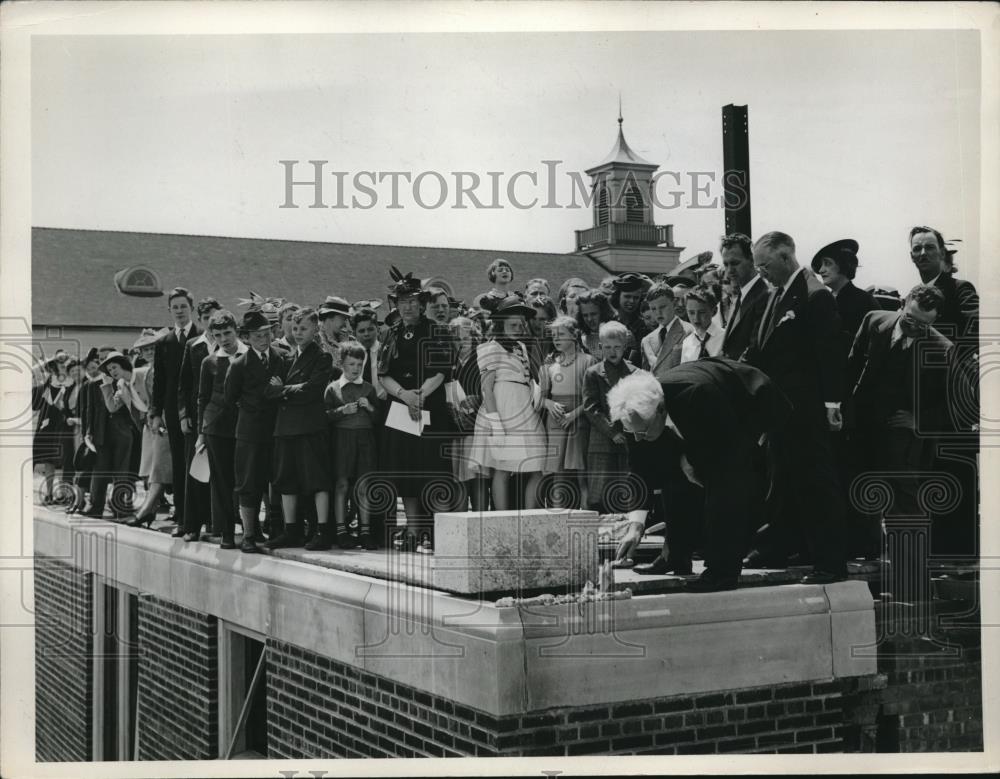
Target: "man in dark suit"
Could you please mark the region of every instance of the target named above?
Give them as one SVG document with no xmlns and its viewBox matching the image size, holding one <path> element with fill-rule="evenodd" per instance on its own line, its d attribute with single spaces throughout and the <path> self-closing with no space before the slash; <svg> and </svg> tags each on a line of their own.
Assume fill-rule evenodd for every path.
<svg viewBox="0 0 1000 779">
<path fill-rule="evenodd" d="M 234 481 L 235 436 L 237 417 L 236 407 L 226 403 L 224 391 L 227 374 L 232 360 L 246 352 L 248 348 L 238 338 L 235 317 L 228 310 L 221 310 L 212 315 L 209 325 L 217 348 L 202 361 L 199 384 L 198 403 L 199 434 L 195 448 L 207 448 L 210 469 L 211 509 L 213 529 L 222 535 L 221 549 L 234 549 L 237 509 Z M 184 541 L 196 540 L 187 534 Z"/>
<path fill-rule="evenodd" d="M 758 537 L 745 565 L 749 567 L 784 567 L 789 554 L 804 547 L 813 560 L 814 570 L 803 579 L 803 583 L 829 583 L 846 578 L 845 502 L 835 461 L 830 431 L 839 432 L 842 427 L 840 404 L 843 396 L 843 375 L 846 359 L 842 346 L 841 323 L 832 293 L 796 261 L 794 240 L 786 234 L 772 231 L 758 240 L 754 247 L 754 262 L 759 274 L 774 287 L 760 324 L 743 358 L 772 378 L 794 406 L 790 423 L 773 439 L 779 504 L 770 512 L 770 524 Z"/>
<path fill-rule="evenodd" d="M 723 355 L 735 360 L 740 358 L 750 344 L 752 334 L 758 327 L 768 300 L 768 287 L 755 271 L 752 254 L 752 244 L 749 237 L 740 233 L 734 233 L 724 237 L 721 244 L 722 261 L 725 273 L 732 287 L 738 291 L 736 300 L 731 308 L 726 326 L 722 350 Z"/>
<path fill-rule="evenodd" d="M 258 551 L 255 543 L 257 522 L 262 498 L 267 500 L 272 472 L 273 438 L 277 408 L 276 401 L 266 396 L 272 375 L 285 380 L 289 363 L 286 353 L 273 345 L 271 324 L 261 312 L 251 309 L 244 315 L 240 328 L 247 338 L 249 349 L 232 360 L 225 382 L 225 403 L 238 411 L 235 433 L 234 471 L 235 485 L 244 532 L 241 551 L 252 554 Z M 271 534 L 280 535 L 283 529 L 278 511 L 272 517 Z"/>
<path fill-rule="evenodd" d="M 936 286 L 923 284 L 911 289 L 900 312 L 875 311 L 865 317 L 855 339 L 848 363 L 848 379 L 855 405 L 862 445 L 857 450 L 865 455 L 864 469 L 912 474 L 897 477 L 896 510 L 912 516 L 916 513 L 920 472 L 929 469 L 933 462 L 933 439 L 919 434 L 921 428 L 940 429 L 941 418 L 947 414 L 948 365 L 953 357 L 954 344 L 933 327 L 945 298 Z"/>
<path fill-rule="evenodd" d="M 662 384 L 645 371 L 623 378 L 607 395 L 612 420 L 621 424 L 630 439 L 630 468 L 651 488 L 660 484 L 669 491 L 671 463 L 678 459 L 687 479 L 704 487 L 704 571 L 698 579 L 685 583 L 688 591 L 707 592 L 736 588 L 750 528 L 752 498 L 758 488 L 754 465 L 762 438 L 782 427 L 791 413 L 791 405 L 778 388 L 760 370 L 718 356 L 685 363 L 669 371 Z M 630 516 L 633 524 L 629 531 L 633 542 L 639 541 L 644 511 Z M 650 567 L 650 573 L 671 567 L 662 553 Z M 663 551 L 675 541 L 669 535 Z M 684 550 L 690 568 L 690 548 Z M 670 549 L 669 555 L 681 554 L 680 550 Z"/>
<path fill-rule="evenodd" d="M 910 230 L 910 255 L 923 283 L 935 285 L 945 296 L 934 325 L 936 329 L 955 344 L 952 372 L 968 390 L 961 403 L 954 404 L 938 432 L 938 467 L 950 473 L 959 480 L 961 499 L 947 522 L 934 535 L 933 552 L 954 556 L 974 556 L 978 550 L 977 520 L 978 516 L 980 399 L 979 394 L 979 297 L 973 283 L 955 278 L 952 260 L 940 231 L 928 226 L 916 226 Z"/>
<path fill-rule="evenodd" d="M 937 316 L 935 329 L 953 341 L 957 338 L 978 336 L 979 300 L 977 290 L 971 282 L 955 278 L 949 265 L 947 249 L 942 234 L 934 228 L 919 225 L 910 230 L 910 256 L 919 273 L 922 284 L 932 284 L 940 289 L 945 299 Z"/>
<path fill-rule="evenodd" d="M 214 313 L 222 309 L 216 298 L 209 297 L 201 300 L 197 305 L 198 325 L 202 332 L 196 337 L 188 339 L 184 346 L 178 381 L 178 416 L 182 426 L 190 423 L 192 430 L 198 432 L 201 428 L 199 417 L 198 398 L 199 379 L 202 362 L 215 347 L 214 336 L 207 327 Z M 183 509 L 185 537 L 193 534 L 198 537 L 203 526 L 211 528 L 211 487 L 190 476 L 189 469 L 195 454 L 195 436 L 185 436 L 184 505 Z"/>
<path fill-rule="evenodd" d="M 172 536 L 181 537 L 185 534 L 184 516 L 185 478 L 187 471 L 185 454 L 188 436 L 194 438 L 194 431 L 190 418 L 181 423 L 178 413 L 180 367 L 186 342 L 201 333 L 191 319 L 193 297 L 187 289 L 178 286 L 168 293 L 168 305 L 174 324 L 170 332 L 157 342 L 154 363 L 153 393 L 147 418 L 150 428 L 155 431 L 164 425 L 168 433 L 173 475 L 174 519 L 177 524 Z"/>
</svg>

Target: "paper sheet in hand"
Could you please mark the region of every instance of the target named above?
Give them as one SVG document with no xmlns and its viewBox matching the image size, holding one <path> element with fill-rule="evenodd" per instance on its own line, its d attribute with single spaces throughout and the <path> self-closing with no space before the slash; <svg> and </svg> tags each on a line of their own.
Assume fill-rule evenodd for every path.
<svg viewBox="0 0 1000 779">
<path fill-rule="evenodd" d="M 458 381 L 449 381 L 444 386 L 447 403 L 457 406 L 467 397 L 461 385 Z"/>
<path fill-rule="evenodd" d="M 191 477 L 202 483 L 208 483 L 210 478 L 210 470 L 207 452 L 207 447 L 196 451 L 191 463 L 189 470 Z"/>
<path fill-rule="evenodd" d="M 410 418 L 409 408 L 404 404 L 395 401 L 391 403 L 388 415 L 386 421 L 386 425 L 390 427 L 412 435 L 420 436 L 422 433 L 423 426 L 430 423 L 430 412 L 425 410 L 421 410 L 421 419 L 418 423 Z"/>
</svg>

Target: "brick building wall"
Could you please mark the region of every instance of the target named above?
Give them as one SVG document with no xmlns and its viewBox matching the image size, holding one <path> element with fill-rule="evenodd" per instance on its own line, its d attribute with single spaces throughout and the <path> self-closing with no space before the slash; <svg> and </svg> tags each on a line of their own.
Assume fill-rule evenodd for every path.
<svg viewBox="0 0 1000 779">
<path fill-rule="evenodd" d="M 151 596 L 141 596 L 139 603 L 139 649 L 138 682 L 139 760 L 213 759 L 217 757 L 218 729 L 218 672 L 216 619 Z"/>
<path fill-rule="evenodd" d="M 88 761 L 92 759 L 93 686 L 92 657 L 92 577 L 61 561 L 40 555 L 35 557 L 35 633 L 36 757 L 38 761 Z"/>
<path fill-rule="evenodd" d="M 864 679 L 795 684 L 693 696 L 681 696 L 590 707 L 554 709 L 498 718 L 280 642 L 267 643 L 269 755 L 286 758 L 559 755 L 608 754 L 681 754 L 749 752 L 784 753 L 844 752 L 849 744 L 859 742 L 843 711 L 844 695 L 863 695 Z"/>
<path fill-rule="evenodd" d="M 916 628 L 923 622 L 897 609 L 877 608 L 879 623 L 886 636 L 879 649 L 879 669 L 887 678 L 886 687 L 874 701 L 878 706 L 878 751 L 897 752 L 936 751 L 983 751 L 982 708 L 982 678 L 979 618 L 968 601 L 940 599 L 921 606 L 929 606 L 924 634 Z"/>
<path fill-rule="evenodd" d="M 933 601 L 933 641 L 910 630 L 899 609 L 878 605 L 879 656 L 877 676 L 528 712 L 517 716 L 496 717 L 269 637 L 266 642 L 268 752 L 274 758 L 823 752 L 978 751 L 983 749 L 979 633 L 975 602 L 967 599 Z M 216 618 L 140 593 L 137 610 L 139 653 L 137 676 L 140 759 L 215 759 L 218 747 L 219 674 Z M 92 664 L 94 579 L 58 559 L 36 556 L 36 752 L 38 761 L 84 761 L 92 759 L 94 684 Z M 940 652 L 942 641 L 960 651 Z"/>
</svg>

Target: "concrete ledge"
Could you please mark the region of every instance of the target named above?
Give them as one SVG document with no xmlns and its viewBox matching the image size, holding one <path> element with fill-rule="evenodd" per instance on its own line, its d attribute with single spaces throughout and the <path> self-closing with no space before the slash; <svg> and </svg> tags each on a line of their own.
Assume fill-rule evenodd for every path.
<svg viewBox="0 0 1000 779">
<path fill-rule="evenodd" d="M 249 556 L 201 543 L 187 544 L 168 535 L 97 520 L 70 520 L 46 512 L 34 517 L 35 552 L 150 594 L 405 684 L 501 716 L 557 706 L 580 706 L 876 673 L 874 654 L 854 658 L 851 647 L 875 644 L 874 603 L 864 582 L 844 582 L 827 586 L 788 585 L 700 595 L 669 593 L 636 596 L 629 600 L 542 607 L 497 608 L 492 601 L 462 598 L 426 588 L 271 556 Z M 404 564 L 421 565 L 416 555 Z"/>
</svg>

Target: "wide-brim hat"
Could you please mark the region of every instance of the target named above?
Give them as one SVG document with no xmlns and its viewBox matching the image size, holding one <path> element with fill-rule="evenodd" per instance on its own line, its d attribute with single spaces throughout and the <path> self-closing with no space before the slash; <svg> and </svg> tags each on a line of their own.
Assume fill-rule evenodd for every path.
<svg viewBox="0 0 1000 779">
<path fill-rule="evenodd" d="M 689 277 L 685 276 L 676 275 L 674 276 L 668 276 L 663 280 L 672 287 L 675 286 L 681 286 L 687 288 L 692 288 L 697 286 L 697 282 Z"/>
<path fill-rule="evenodd" d="M 526 303 L 519 297 L 512 295 L 501 300 L 491 313 L 492 318 L 497 318 L 515 316 L 522 316 L 527 319 L 535 318 L 536 313 L 536 309 Z"/>
<path fill-rule="evenodd" d="M 269 318 L 259 309 L 252 309 L 245 312 L 239 325 L 239 331 L 243 333 L 257 332 L 264 330 L 270 330 L 273 325 Z"/>
<path fill-rule="evenodd" d="M 394 282 L 388 286 L 390 298 L 395 299 L 402 295 L 418 295 L 422 299 L 426 299 L 428 295 L 420 279 L 414 277 L 412 271 L 404 274 L 395 266 L 391 264 L 390 269 L 390 276 Z"/>
<path fill-rule="evenodd" d="M 362 300 L 356 301 L 352 304 L 353 314 L 355 314 L 366 308 L 374 311 L 382 306 L 382 300 L 370 299 L 368 300 Z"/>
<path fill-rule="evenodd" d="M 84 365 L 99 358 L 98 347 L 91 347 L 87 353 L 83 361 Z"/>
<path fill-rule="evenodd" d="M 159 330 L 155 330 L 151 328 L 144 328 L 139 337 L 131 348 L 137 350 L 144 347 L 154 345 L 169 332 L 169 329 L 163 328 Z"/>
<path fill-rule="evenodd" d="M 346 299 L 336 296 L 327 296 L 324 302 L 317 308 L 318 317 L 321 319 L 333 316 L 338 314 L 347 317 L 351 315 L 351 307 Z"/>
<path fill-rule="evenodd" d="M 630 272 L 618 276 L 613 282 L 614 288 L 619 291 L 630 292 L 640 291 L 643 287 L 643 281 L 641 275 Z"/>
<path fill-rule="evenodd" d="M 859 243 L 853 239 L 843 239 L 831 243 L 820 249 L 812 259 L 811 264 L 812 271 L 819 273 L 823 259 L 829 259 L 835 262 L 841 270 L 842 273 L 848 270 L 856 270 L 858 263 L 858 257 Z"/>
<path fill-rule="evenodd" d="M 116 351 L 112 351 L 99 366 L 99 370 L 108 374 L 108 366 L 113 363 L 118 364 L 123 370 L 132 371 L 133 367 L 131 361 L 123 353 Z"/>
</svg>

